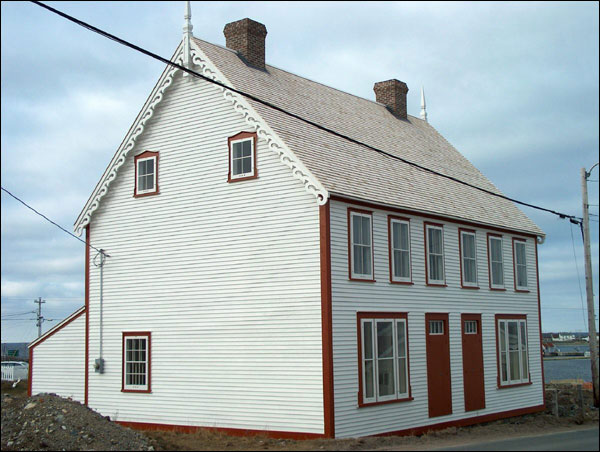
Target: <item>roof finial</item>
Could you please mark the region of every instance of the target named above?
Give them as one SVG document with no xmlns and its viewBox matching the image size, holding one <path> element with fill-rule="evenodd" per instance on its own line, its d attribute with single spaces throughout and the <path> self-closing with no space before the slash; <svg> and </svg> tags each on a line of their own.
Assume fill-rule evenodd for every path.
<svg viewBox="0 0 600 452">
<path fill-rule="evenodd" d="M 192 29 L 193 31 L 193 26 L 191 22 L 191 8 L 190 1 L 186 1 L 184 17 L 183 36 L 183 62 L 185 67 L 189 68 L 191 59 L 191 39 L 193 36 Z M 190 75 L 188 73 L 184 72 L 184 76 Z"/>
<path fill-rule="evenodd" d="M 421 110 L 420 115 L 421 119 L 427 122 L 427 117 L 426 106 L 424 90 L 423 85 L 421 88 Z"/>
</svg>

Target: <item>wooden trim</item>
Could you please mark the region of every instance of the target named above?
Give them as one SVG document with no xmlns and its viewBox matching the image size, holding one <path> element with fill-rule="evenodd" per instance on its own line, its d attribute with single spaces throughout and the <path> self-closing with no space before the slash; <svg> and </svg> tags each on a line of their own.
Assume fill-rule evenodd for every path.
<svg viewBox="0 0 600 452">
<path fill-rule="evenodd" d="M 501 372 L 500 349 L 499 339 L 498 322 L 500 320 L 525 320 L 526 330 L 526 334 L 528 335 L 527 314 L 495 314 L 494 319 L 496 338 L 496 353 L 497 357 L 496 361 L 497 367 L 497 389 L 502 389 L 523 386 L 532 384 L 531 375 L 530 361 L 529 357 L 530 353 L 529 340 L 527 336 L 527 357 L 528 361 L 527 365 L 529 382 L 503 385 L 501 383 Z M 541 362 L 542 370 L 543 375 L 543 361 Z M 544 388 L 544 381 L 542 381 L 542 388 Z M 510 371 L 507 367 L 507 376 Z M 541 328 L 540 330 L 540 338 L 541 336 Z M 540 351 L 541 349 L 541 341 L 540 343 Z"/>
<path fill-rule="evenodd" d="M 33 348 L 29 350 L 29 356 L 28 377 L 28 382 L 27 393 L 28 397 L 32 397 L 32 384 L 33 372 L 34 352 Z"/>
<path fill-rule="evenodd" d="M 135 176 L 134 189 L 134 197 L 138 198 L 141 197 L 151 196 L 159 194 L 159 152 L 146 151 L 134 157 Z M 155 157 L 155 191 L 138 194 L 137 189 L 138 179 L 137 175 L 138 165 L 137 163 L 139 159 L 152 158 L 150 157 Z"/>
<path fill-rule="evenodd" d="M 400 436 L 421 435 L 431 431 L 442 430 L 451 427 L 462 427 L 475 424 L 493 421 L 506 418 L 546 411 L 545 403 L 544 405 L 539 405 L 496 413 L 462 419 L 424 426 L 407 429 L 388 432 L 374 435 L 375 436 Z"/>
<path fill-rule="evenodd" d="M 540 362 L 542 379 L 542 383 L 541 385 L 544 404 L 546 406 L 545 380 L 543 360 L 543 341 L 542 332 L 541 309 L 540 289 L 539 280 L 538 255 L 537 248 L 537 241 L 538 240 L 534 239 L 535 249 L 535 258 L 536 274 L 537 292 L 538 310 L 538 314 L 539 336 L 540 340 L 539 344 L 540 348 Z"/>
<path fill-rule="evenodd" d="M 526 239 L 521 238 L 517 237 L 512 237 L 512 241 L 511 243 L 512 247 L 513 263 L 513 277 L 514 291 L 520 293 L 528 293 L 531 291 L 527 289 L 517 289 L 517 273 L 516 262 L 515 243 L 518 242 L 524 243 L 526 247 L 527 242 Z M 527 269 L 527 264 L 526 267 Z"/>
<path fill-rule="evenodd" d="M 391 284 L 406 285 L 414 285 L 412 276 L 413 275 L 412 256 L 412 246 L 410 218 L 391 215 L 387 215 L 388 231 L 388 242 L 389 276 L 389 281 Z M 392 222 L 393 220 L 402 221 L 408 223 L 409 233 L 409 265 L 410 281 L 395 281 L 394 278 L 392 261 L 393 259 L 393 245 L 393 237 Z"/>
<path fill-rule="evenodd" d="M 445 252 L 444 228 L 443 224 L 425 221 L 423 222 L 424 234 L 424 240 L 425 262 L 425 269 L 426 285 L 436 287 L 447 287 L 446 280 Z M 436 227 L 442 229 L 442 256 L 444 279 L 444 283 L 429 283 L 428 264 L 428 238 L 427 227 L 429 226 Z"/>
<path fill-rule="evenodd" d="M 122 383 L 121 392 L 134 393 L 151 393 L 151 332 L 144 331 L 142 332 L 122 332 L 122 376 L 121 381 Z M 140 390 L 128 389 L 125 388 L 125 351 L 126 347 L 125 344 L 126 338 L 131 336 L 147 336 L 147 389 Z"/>
<path fill-rule="evenodd" d="M 393 212 L 402 215 L 412 215 L 439 221 L 463 225 L 471 227 L 486 229 L 502 233 L 516 234 L 524 236 L 535 238 L 539 236 L 537 234 L 529 233 L 518 230 L 479 223 L 467 220 L 457 219 L 440 215 L 420 212 L 420 211 L 383 205 L 367 201 L 357 200 L 335 194 L 331 194 L 329 199 L 333 200 L 365 207 L 372 209 L 378 209 Z"/>
<path fill-rule="evenodd" d="M 410 367 L 409 336 L 408 313 L 390 312 L 357 312 L 357 334 L 358 378 L 358 408 L 404 402 L 415 400 L 412 396 L 412 388 L 410 382 Z M 362 334 L 361 321 L 364 319 L 404 319 L 406 328 L 406 350 L 407 372 L 407 379 L 408 397 L 397 399 L 363 403 L 363 379 L 362 356 Z M 377 392 L 377 386 L 373 389 Z"/>
<path fill-rule="evenodd" d="M 320 259 L 321 281 L 321 317 L 322 339 L 323 381 L 323 404 L 324 426 L 324 434 L 326 438 L 335 438 L 334 397 L 333 360 L 332 329 L 332 298 L 331 275 L 331 243 L 330 220 L 330 208 L 331 202 L 319 207 L 320 239 Z"/>
<path fill-rule="evenodd" d="M 239 182 L 247 180 L 254 179 L 258 178 L 257 159 L 257 154 L 256 149 L 258 141 L 257 133 L 253 132 L 241 132 L 228 138 L 228 183 Z M 252 138 L 253 158 L 253 168 L 252 175 L 244 177 L 238 178 L 232 178 L 232 172 L 231 168 L 232 160 L 232 151 L 231 142 L 239 140 L 247 139 Z"/>
<path fill-rule="evenodd" d="M 489 290 L 494 291 L 506 291 L 505 271 L 505 267 L 503 255 L 503 246 L 504 242 L 502 234 L 490 233 L 489 231 L 486 235 L 487 256 L 488 268 Z M 490 241 L 490 237 L 499 237 L 502 241 L 501 252 L 502 256 L 503 288 L 497 287 L 496 288 L 492 287 L 492 271 L 491 262 Z"/>
<path fill-rule="evenodd" d="M 373 236 L 374 226 L 373 222 L 374 220 L 372 211 L 363 210 L 349 207 L 347 209 L 347 227 L 348 249 L 348 276 L 350 281 L 371 282 L 376 282 L 375 277 L 375 270 L 374 266 L 375 262 L 374 255 L 374 238 Z M 352 260 L 353 256 L 352 251 L 352 231 L 351 214 L 352 212 L 371 216 L 371 257 L 372 279 L 367 279 L 357 278 L 352 276 Z"/>
<path fill-rule="evenodd" d="M 147 423 L 143 422 L 119 421 L 115 421 L 117 424 L 134 429 L 139 430 L 173 431 L 181 433 L 194 433 L 202 430 L 222 433 L 234 436 L 252 436 L 263 435 L 269 438 L 278 439 L 286 439 L 303 440 L 325 438 L 323 434 L 284 431 L 262 430 L 242 429 L 219 427 L 178 425 L 172 424 Z"/>
<path fill-rule="evenodd" d="M 458 230 L 459 256 L 459 264 L 461 283 L 461 288 L 473 290 L 473 289 L 477 290 L 480 288 L 479 285 L 478 258 L 477 260 L 477 237 L 476 230 L 463 228 L 459 227 Z M 477 281 L 476 285 L 465 285 L 464 280 L 463 264 L 462 245 L 462 232 L 469 233 L 475 235 L 475 254 L 476 276 Z"/>
<path fill-rule="evenodd" d="M 88 406 L 89 382 L 89 321 L 90 313 L 89 315 L 90 303 L 90 224 L 85 226 L 86 235 L 85 258 L 85 312 L 86 310 L 85 337 L 84 380 L 84 404 Z"/>
<path fill-rule="evenodd" d="M 85 306 L 80 308 L 65 319 L 61 322 L 48 331 L 43 335 L 39 338 L 34 341 L 27 347 L 31 350 L 41 344 L 68 325 L 85 313 Z"/>
</svg>

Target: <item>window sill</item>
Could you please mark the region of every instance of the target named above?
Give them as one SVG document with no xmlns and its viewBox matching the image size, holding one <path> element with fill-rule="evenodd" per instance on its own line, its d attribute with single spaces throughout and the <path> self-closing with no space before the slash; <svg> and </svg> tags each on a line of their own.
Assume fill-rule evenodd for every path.
<svg viewBox="0 0 600 452">
<path fill-rule="evenodd" d="M 139 193 L 134 193 L 133 197 L 135 198 L 139 198 L 144 197 L 157 195 L 161 192 L 157 191 L 152 192 L 145 193 L 137 194 Z"/>
<path fill-rule="evenodd" d="M 521 383 L 506 385 L 500 385 L 496 388 L 499 389 L 503 389 L 519 387 L 526 386 L 534 384 L 530 381 L 530 382 Z"/>
<path fill-rule="evenodd" d="M 397 403 L 408 402 L 414 400 L 413 396 L 401 399 L 398 399 L 390 400 L 379 402 L 373 402 L 363 403 L 359 402 L 358 407 L 359 408 L 382 405 Z"/>
<path fill-rule="evenodd" d="M 232 183 L 237 182 L 249 180 L 258 178 L 258 175 L 256 174 L 252 175 L 243 177 L 235 178 L 228 177 L 228 183 Z"/>
<path fill-rule="evenodd" d="M 466 286 L 461 284 L 461 288 L 463 289 L 474 290 L 478 290 L 481 288 L 478 286 Z"/>
<path fill-rule="evenodd" d="M 515 292 L 520 293 L 530 293 L 530 290 L 526 289 L 515 289 Z"/>
<path fill-rule="evenodd" d="M 391 285 L 392 284 L 401 285 L 413 285 L 415 284 L 411 281 L 398 281 L 390 280 Z"/>
<path fill-rule="evenodd" d="M 350 276 L 349 279 L 351 281 L 364 282 L 368 282 L 373 283 L 377 281 L 373 279 L 363 279 Z"/>
<path fill-rule="evenodd" d="M 490 290 L 493 291 L 506 291 L 506 288 L 498 288 L 490 287 Z"/>
<path fill-rule="evenodd" d="M 130 393 L 151 393 L 151 391 L 150 389 L 144 390 L 124 389 L 122 389 L 121 392 Z"/>
<path fill-rule="evenodd" d="M 433 287 L 447 287 L 447 284 L 443 283 L 431 283 L 427 282 L 426 285 L 426 286 Z"/>
</svg>

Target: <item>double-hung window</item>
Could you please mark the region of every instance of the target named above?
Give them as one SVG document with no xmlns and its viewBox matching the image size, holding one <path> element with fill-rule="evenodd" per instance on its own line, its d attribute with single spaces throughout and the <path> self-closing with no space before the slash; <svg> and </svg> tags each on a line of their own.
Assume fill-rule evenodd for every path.
<svg viewBox="0 0 600 452">
<path fill-rule="evenodd" d="M 242 132 L 228 139 L 229 145 L 229 160 L 230 164 L 229 173 L 229 182 L 251 179 L 257 177 L 256 162 L 256 133 L 246 132 Z"/>
<path fill-rule="evenodd" d="M 526 242 L 525 240 L 513 238 L 513 248 L 514 268 L 515 290 L 520 291 L 527 291 L 528 289 L 527 273 L 526 250 Z"/>
<path fill-rule="evenodd" d="M 367 280 L 371 281 L 374 279 L 373 266 L 373 251 L 372 228 L 372 212 L 353 210 L 349 210 L 349 223 L 350 279 Z"/>
<path fill-rule="evenodd" d="M 528 347 L 526 318 L 524 315 L 520 316 L 508 316 L 496 315 L 497 328 L 498 346 L 498 367 L 499 371 L 498 380 L 500 386 L 507 386 L 511 385 L 529 383 Z"/>
<path fill-rule="evenodd" d="M 379 314 L 359 313 L 360 361 L 360 376 L 359 405 L 397 400 L 405 400 L 410 398 L 407 321 L 406 314 L 383 313 Z"/>
<path fill-rule="evenodd" d="M 477 263 L 476 254 L 476 235 L 475 231 L 459 229 L 460 241 L 461 266 L 462 286 L 465 287 L 478 287 Z"/>
<path fill-rule="evenodd" d="M 438 225 L 425 223 L 426 245 L 426 267 L 427 285 L 445 285 L 444 260 L 444 252 L 443 229 L 442 225 Z"/>
<path fill-rule="evenodd" d="M 488 253 L 490 277 L 490 289 L 504 289 L 504 276 L 503 253 L 503 241 L 502 236 L 493 234 L 488 234 Z"/>
<path fill-rule="evenodd" d="M 147 151 L 134 157 L 135 165 L 135 187 L 134 196 L 144 196 L 158 193 L 158 180 L 157 176 L 158 172 L 158 153 Z"/>
<path fill-rule="evenodd" d="M 150 341 L 151 333 L 147 332 L 128 332 L 123 334 L 122 392 L 150 392 L 151 387 L 150 382 Z"/>
<path fill-rule="evenodd" d="M 389 252 L 390 264 L 390 278 L 392 282 L 411 283 L 411 267 L 410 244 L 410 224 L 408 220 L 395 217 L 388 217 L 388 224 L 389 244 L 390 248 Z"/>
</svg>

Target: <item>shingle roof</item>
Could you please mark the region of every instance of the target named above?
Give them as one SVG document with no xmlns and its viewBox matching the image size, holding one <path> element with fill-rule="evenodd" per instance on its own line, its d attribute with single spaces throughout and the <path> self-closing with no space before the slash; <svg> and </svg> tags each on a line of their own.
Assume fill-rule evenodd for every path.
<svg viewBox="0 0 600 452">
<path fill-rule="evenodd" d="M 428 173 L 336 136 L 249 99 L 253 107 L 330 193 L 422 212 L 427 212 L 540 235 L 545 235 L 541 229 L 510 201 L 495 197 L 444 178 Z M 265 71 L 248 66 L 231 50 L 195 38 L 196 43 L 234 87 L 335 131 L 397 156 L 494 192 L 502 193 L 427 122 L 409 115 L 407 120 L 396 119 L 382 104 L 349 94 L 268 65 Z"/>
</svg>

